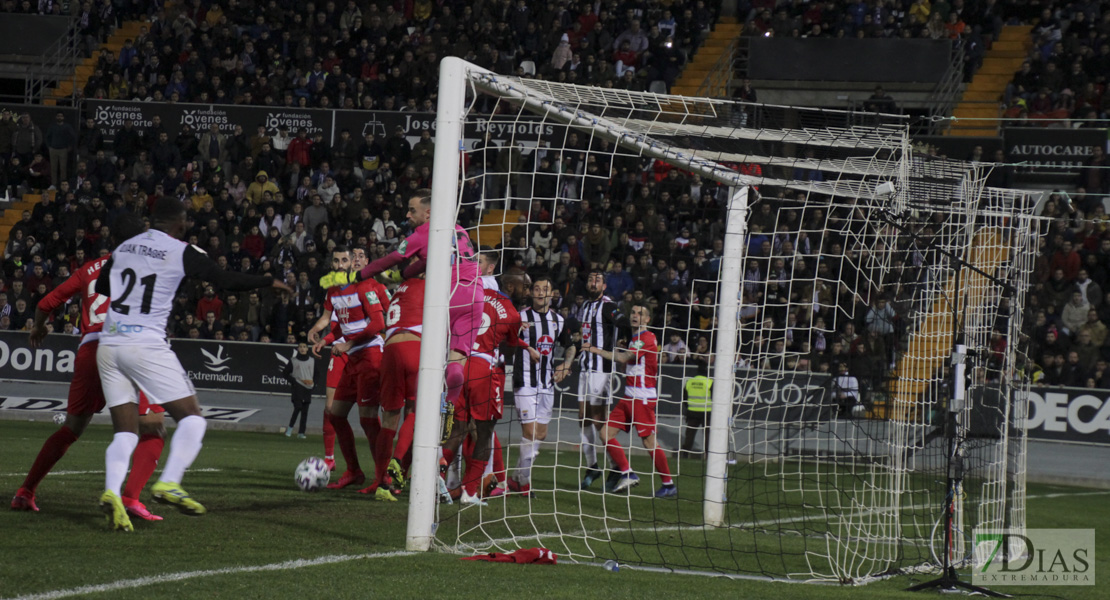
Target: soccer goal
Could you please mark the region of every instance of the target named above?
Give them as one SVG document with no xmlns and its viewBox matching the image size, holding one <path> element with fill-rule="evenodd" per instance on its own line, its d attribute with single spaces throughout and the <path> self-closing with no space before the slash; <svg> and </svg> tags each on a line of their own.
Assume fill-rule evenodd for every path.
<svg viewBox="0 0 1110 600">
<path fill-rule="evenodd" d="M 473 553 L 543 546 L 570 560 L 733 576 L 860 583 L 883 575 L 973 562 L 972 530 L 1025 527 L 1025 431 L 1016 425 L 1024 411 L 1026 345 L 1021 321 L 1039 225 L 1038 195 L 985 187 L 990 165 L 943 159 L 914 151 L 906 119 L 894 116 L 737 103 L 502 76 L 452 57 L 442 60 L 435 138 L 430 249 L 408 532 L 409 549 Z M 640 301 L 653 307 L 652 330 L 662 346 L 656 433 L 679 491 L 676 497 L 655 498 L 660 476 L 634 432 L 617 436 L 643 484 L 620 494 L 581 484 L 590 455 L 612 470 L 604 448 L 583 442 L 576 373 L 556 385 L 554 413 L 531 470 L 531 495 L 499 495 L 476 507 L 441 502 L 436 490 L 454 223 L 466 226 L 475 242 L 500 250 L 499 273 L 511 270 L 553 279 L 556 309 L 571 317 L 591 293 L 574 282 L 593 266 L 607 271 L 608 292 L 623 312 Z M 508 477 L 517 465 L 521 425 L 512 400 L 511 366 L 504 418 L 497 428 Z M 685 385 L 700 374 L 712 379 L 710 410 L 690 398 Z M 614 366 L 609 393 L 620 398 L 623 374 Z"/>
</svg>

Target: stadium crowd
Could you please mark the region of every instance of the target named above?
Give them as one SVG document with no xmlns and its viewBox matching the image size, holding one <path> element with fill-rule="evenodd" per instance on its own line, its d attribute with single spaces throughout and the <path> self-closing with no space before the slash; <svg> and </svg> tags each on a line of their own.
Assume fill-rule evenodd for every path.
<svg viewBox="0 0 1110 600">
<path fill-rule="evenodd" d="M 280 274 L 295 291 L 292 295 L 269 292 L 219 294 L 203 282 L 189 283 L 178 294 L 169 335 L 178 337 L 293 342 L 321 315 L 323 292 L 316 283 L 329 267 L 329 250 L 338 244 L 367 247 L 372 261 L 392 251 L 410 230 L 404 215 L 408 192 L 430 186 L 435 144 L 429 129 L 414 144 L 402 130 L 359 138 L 344 131 L 333 145 L 303 131 L 191 130 L 186 124 L 173 139 L 157 119 L 147 128 L 125 124 L 110 146 L 91 119 L 76 131 L 61 119 L 43 131 L 22 116 L 7 112 L 0 116 L 4 184 L 18 191 L 49 191 L 11 230 L 0 277 L 0 329 L 27 329 L 37 301 L 84 262 L 109 249 L 111 226 L 122 213 L 146 214 L 160 196 L 177 196 L 189 207 L 189 240 L 231 271 Z M 160 101 L 417 110 L 434 110 L 438 57 L 455 54 L 496 71 L 639 90 L 655 79 L 670 81 L 716 18 L 718 3 L 695 0 L 683 2 L 413 2 L 395 3 L 189 2 L 171 11 L 154 2 L 103 3 L 78 6 L 82 31 L 94 44 L 119 20 L 147 15 L 151 25 L 116 56 L 104 49 L 84 96 Z M 571 133 L 560 151 L 541 150 L 522 157 L 480 149 L 471 154 L 460 223 L 472 226 L 478 205 L 504 196 L 507 186 L 530 189 L 528 197 L 567 201 L 516 201 L 525 214 L 502 242 L 504 267 L 553 276 L 559 309 L 571 314 L 583 301 L 585 276 L 593 268 L 606 270 L 607 295 L 627 305 L 643 299 L 661 309 L 653 312 L 666 359 L 712 362 L 715 286 L 723 244 L 724 190 L 695 176 L 644 160 L 622 158 L 601 165 L 608 151 Z M 748 365 L 851 374 L 877 386 L 887 374 L 911 308 L 898 293 L 887 296 L 854 289 L 842 275 L 853 270 L 845 250 L 852 215 L 800 209 L 766 189 L 747 238 L 752 260 L 745 266 L 742 357 L 778 356 Z M 1110 310 L 1110 234 L 1084 217 L 1100 208 L 1056 202 L 1051 209 L 1067 212 L 1045 241 L 1028 319 L 1045 382 L 1110 386 L 1106 342 Z M 873 2 L 779 3 L 758 0 L 740 3 L 753 31 L 839 36 L 990 36 L 1006 19 L 1024 18 L 1020 2 Z M 81 315 L 75 302 L 54 315 L 53 328 L 70 332 Z M 511 182 L 481 175 L 506 166 L 529 177 Z M 7 3 L 3 10 L 57 10 L 57 3 Z M 936 21 L 965 25 L 937 30 Z M 795 177 L 821 178 L 817 171 Z"/>
</svg>

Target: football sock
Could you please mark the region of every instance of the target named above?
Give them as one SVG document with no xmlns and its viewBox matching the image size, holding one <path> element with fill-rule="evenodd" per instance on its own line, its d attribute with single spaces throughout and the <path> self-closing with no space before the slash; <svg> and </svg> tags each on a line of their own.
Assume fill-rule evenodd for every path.
<svg viewBox="0 0 1110 600">
<path fill-rule="evenodd" d="M 517 482 L 523 484 L 530 483 L 531 470 L 534 459 L 538 453 L 539 444 L 534 440 L 522 437 L 520 444 L 520 454 L 517 465 L 517 471 L 516 478 Z"/>
<path fill-rule="evenodd" d="M 359 420 L 360 425 L 367 439 L 370 450 L 375 461 L 381 460 L 377 450 L 379 435 L 382 430 L 381 422 L 379 418 L 375 417 L 365 418 L 367 417 L 360 417 Z M 385 461 L 388 462 L 388 457 Z"/>
<path fill-rule="evenodd" d="M 658 447 L 656 447 L 652 454 L 654 465 L 656 470 L 661 476 L 661 480 L 663 484 L 668 485 L 672 483 L 672 479 L 667 457 L 663 449 Z"/>
<path fill-rule="evenodd" d="M 375 482 L 380 484 L 384 479 L 389 461 L 392 455 L 391 452 L 394 440 L 397 430 L 381 427 L 376 440 L 376 445 L 374 454 L 375 458 Z"/>
<path fill-rule="evenodd" d="M 463 488 L 466 493 L 473 496 L 478 494 L 479 481 L 482 482 L 487 461 L 480 461 L 468 456 L 466 460 L 466 465 L 465 474 L 463 478 Z"/>
<path fill-rule="evenodd" d="M 400 462 L 408 452 L 411 446 L 414 434 L 415 420 L 415 413 L 413 412 L 405 416 L 398 433 L 398 437 L 393 455 Z"/>
<path fill-rule="evenodd" d="M 112 441 L 107 448 L 105 456 L 106 476 L 105 489 L 119 495 L 124 480 L 127 474 L 131 456 L 138 443 L 138 435 L 130 432 L 116 432 Z"/>
<path fill-rule="evenodd" d="M 592 422 L 587 421 L 582 424 L 581 428 L 580 441 L 582 452 L 585 458 L 585 463 L 588 468 L 598 463 L 597 458 L 597 448 L 596 444 L 597 432 L 595 427 Z"/>
<path fill-rule="evenodd" d="M 492 469 L 494 475 L 499 483 L 504 483 L 506 479 L 506 471 L 504 461 L 502 446 L 496 433 L 493 433 L 493 440 Z"/>
<path fill-rule="evenodd" d="M 164 447 L 164 439 L 156 434 L 144 434 L 140 438 L 133 454 L 131 470 L 122 496 L 134 500 L 139 500 L 141 492 L 154 472 Z"/>
<path fill-rule="evenodd" d="M 469 457 L 473 454 L 474 447 L 474 443 L 471 437 L 468 434 L 462 443 L 461 450 L 464 460 Z"/>
<path fill-rule="evenodd" d="M 206 428 L 206 422 L 203 417 L 196 415 L 191 415 L 179 421 L 177 428 L 170 442 L 170 450 L 161 475 L 161 480 L 180 484 L 185 471 L 189 468 L 200 452 Z"/>
<path fill-rule="evenodd" d="M 334 459 L 334 449 L 336 436 L 334 428 L 328 416 L 328 413 L 325 411 L 323 422 L 323 435 L 325 455 L 325 459 Z"/>
<path fill-rule="evenodd" d="M 79 437 L 67 426 L 63 425 L 45 441 L 23 483 L 23 487 L 34 493 L 38 485 L 60 459 L 64 456 L 68 449 Z"/>
<path fill-rule="evenodd" d="M 446 400 L 448 407 L 453 407 L 461 393 L 465 379 L 462 363 L 454 362 L 449 362 L 446 367 L 445 380 L 447 387 L 447 396 Z"/>
<path fill-rule="evenodd" d="M 342 454 L 346 463 L 346 469 L 353 472 L 361 470 L 355 444 L 353 431 L 347 418 L 334 415 L 329 413 L 328 418 L 332 424 Z"/>
<path fill-rule="evenodd" d="M 606 443 L 606 449 L 615 466 L 620 472 L 625 473 L 631 470 L 629 462 L 623 449 L 615 438 L 611 438 Z"/>
</svg>

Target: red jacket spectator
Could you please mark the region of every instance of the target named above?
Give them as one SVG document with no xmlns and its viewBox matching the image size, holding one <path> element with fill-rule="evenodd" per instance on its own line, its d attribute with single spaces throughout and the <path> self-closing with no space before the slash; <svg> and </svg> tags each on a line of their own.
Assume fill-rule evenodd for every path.
<svg viewBox="0 0 1110 600">
<path fill-rule="evenodd" d="M 223 305 L 223 301 L 215 295 L 214 288 L 208 285 L 205 290 L 205 294 L 198 302 L 196 313 L 197 320 L 203 322 L 207 312 L 214 312 L 217 320 L 221 319 Z"/>
<path fill-rule="evenodd" d="M 1060 249 L 1055 252 L 1052 259 L 1050 267 L 1053 272 L 1057 269 L 1063 270 L 1065 280 L 1072 281 L 1077 277 L 1081 264 L 1081 260 L 1079 254 L 1074 249 L 1071 241 L 1065 241 Z"/>
<path fill-rule="evenodd" d="M 307 133 L 304 129 L 300 129 L 296 138 L 291 141 L 287 149 L 287 163 L 297 163 L 303 167 L 307 167 L 311 165 L 310 151 L 313 143 L 311 139 L 308 138 Z"/>
<path fill-rule="evenodd" d="M 252 227 L 252 232 L 243 238 L 242 249 L 250 255 L 256 261 L 261 258 L 265 248 L 265 240 L 258 231 L 258 227 Z"/>
</svg>

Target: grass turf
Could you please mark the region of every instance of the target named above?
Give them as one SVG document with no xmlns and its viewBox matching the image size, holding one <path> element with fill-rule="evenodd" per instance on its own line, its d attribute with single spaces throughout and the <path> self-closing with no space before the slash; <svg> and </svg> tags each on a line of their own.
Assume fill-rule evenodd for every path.
<svg viewBox="0 0 1110 600">
<path fill-rule="evenodd" d="M 80 597 L 143 598 L 170 596 L 223 598 L 348 597 L 519 597 L 522 585 L 543 597 L 608 598 L 623 592 L 689 597 L 854 598 L 913 597 L 902 589 L 931 576 L 896 577 L 861 587 L 799 585 L 648 572 L 625 568 L 614 574 L 592 565 L 526 566 L 465 562 L 447 553 L 358 558 L 403 550 L 407 503 L 381 503 L 346 490 L 307 494 L 298 491 L 292 483 L 292 469 L 302 459 L 320 452 L 319 438 L 300 441 L 274 435 L 212 431 L 184 486 L 211 510 L 209 515 L 195 519 L 149 503 L 166 520 L 160 523 L 136 522 L 135 534 L 110 533 L 94 503 L 102 487 L 103 451 L 111 437 L 108 427 L 93 426 L 38 489 L 40 514 L 0 511 L 0 599 L 149 577 L 146 584 L 88 593 Z M 648 516 L 673 524 L 671 529 L 652 533 L 644 520 L 614 535 L 615 543 L 590 544 L 601 555 L 699 565 L 698 559 L 719 560 L 711 550 L 752 542 L 753 532 L 702 532 L 681 525 L 694 522 L 700 490 L 679 480 L 683 501 L 662 509 L 647 499 L 583 495 L 577 508 L 570 499 L 580 495 L 541 493 L 533 502 L 534 517 L 525 524 L 540 531 L 584 521 L 580 513 Z M 1110 531 L 1110 515 L 1104 509 L 1106 497 L 1081 489 L 1031 485 L 1029 492 L 1029 527 L 1094 527 L 1097 532 Z M 0 421 L 0 488 L 13 494 L 43 441 L 55 428 L 50 424 Z M 206 573 L 166 582 L 166 574 L 258 566 L 338 555 L 338 562 L 254 572 Z M 1068 598 L 1102 598 L 1095 587 L 1049 588 L 1013 587 L 996 589 L 1019 594 L 1049 593 Z M 800 542 L 763 534 L 767 544 L 744 560 L 782 562 L 773 548 L 797 551 Z M 457 507 L 443 508 L 443 526 L 468 531 L 476 521 L 468 512 L 456 517 Z M 1096 572 L 1110 573 L 1110 544 L 1103 535 L 1096 548 Z M 481 536 L 523 532 L 523 522 L 508 520 L 487 527 Z M 567 549 L 582 552 L 588 539 L 566 541 Z M 536 471 L 540 483 L 555 472 L 547 464 Z M 557 539 L 545 538 L 541 541 L 559 552 Z M 646 480 L 636 492 L 647 493 L 654 486 Z M 807 517 L 788 510 L 777 518 Z M 696 469 L 688 462 L 682 471 L 691 477 Z M 586 520 L 588 528 L 603 522 Z"/>
</svg>

